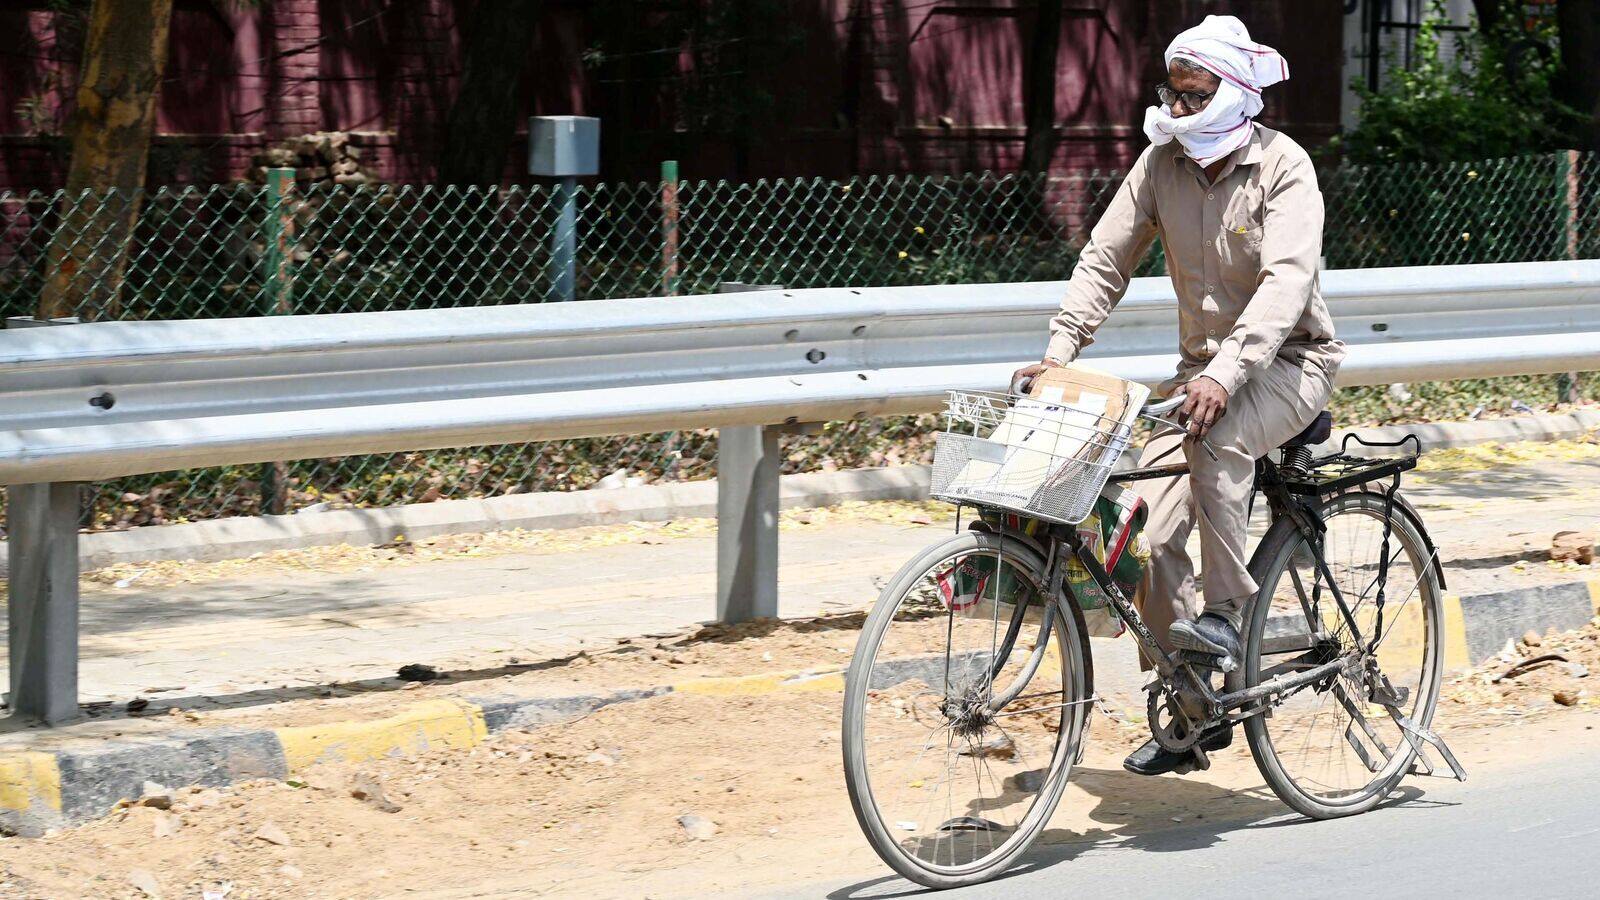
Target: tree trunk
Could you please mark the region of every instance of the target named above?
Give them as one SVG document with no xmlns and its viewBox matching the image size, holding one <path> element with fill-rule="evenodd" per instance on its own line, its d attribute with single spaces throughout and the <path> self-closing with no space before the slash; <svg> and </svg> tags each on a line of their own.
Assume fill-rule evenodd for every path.
<svg viewBox="0 0 1600 900">
<path fill-rule="evenodd" d="M 1582 149 L 1600 150 L 1600 0 L 1558 0 L 1557 15 L 1563 75 L 1559 81 L 1561 99 L 1579 113 L 1575 136 Z"/>
<path fill-rule="evenodd" d="M 540 3 L 536 0 L 478 0 L 463 54 L 463 72 L 458 93 L 447 118 L 439 171 L 443 185 L 495 185 L 500 184 L 517 123 L 519 92 L 525 71 L 533 53 L 532 45 Z"/>
<path fill-rule="evenodd" d="M 1062 0 L 1039 0 L 1034 19 L 1034 31 L 1030 41 L 1025 65 L 1024 94 L 1026 132 L 1022 169 L 1027 172 L 1044 174 L 1048 173 L 1055 146 L 1055 114 L 1057 90 L 1057 73 L 1063 6 Z"/>
<path fill-rule="evenodd" d="M 37 315 L 45 319 L 77 315 L 90 319 L 116 313 L 133 228 L 138 212 L 155 117 L 154 105 L 166 61 L 172 0 L 94 0 L 90 13 L 75 111 L 71 120 L 72 152 L 61 218 L 49 245 L 47 273 Z"/>
</svg>

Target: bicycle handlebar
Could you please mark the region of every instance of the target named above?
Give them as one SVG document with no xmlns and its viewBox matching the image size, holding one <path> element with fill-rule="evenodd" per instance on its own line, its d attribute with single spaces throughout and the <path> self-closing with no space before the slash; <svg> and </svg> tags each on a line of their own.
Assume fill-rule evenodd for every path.
<svg viewBox="0 0 1600 900">
<path fill-rule="evenodd" d="M 1145 404 L 1140 414 L 1144 416 L 1164 416 L 1182 407 L 1186 399 L 1184 393 L 1180 392 L 1167 399 Z"/>
</svg>

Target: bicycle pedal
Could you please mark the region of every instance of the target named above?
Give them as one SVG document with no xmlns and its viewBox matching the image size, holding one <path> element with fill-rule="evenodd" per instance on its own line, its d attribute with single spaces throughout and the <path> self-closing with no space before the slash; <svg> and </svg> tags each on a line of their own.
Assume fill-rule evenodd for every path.
<svg viewBox="0 0 1600 900">
<path fill-rule="evenodd" d="M 1178 766 L 1172 773 L 1182 775 L 1198 771 L 1204 771 L 1210 768 L 1209 756 L 1201 746 L 1197 745 L 1190 750 L 1191 756 Z"/>
<path fill-rule="evenodd" d="M 1182 649 L 1179 653 L 1180 662 L 1190 664 L 1201 668 L 1216 670 L 1226 673 L 1234 671 L 1237 667 L 1237 663 L 1231 655 L 1218 655 Z"/>
</svg>

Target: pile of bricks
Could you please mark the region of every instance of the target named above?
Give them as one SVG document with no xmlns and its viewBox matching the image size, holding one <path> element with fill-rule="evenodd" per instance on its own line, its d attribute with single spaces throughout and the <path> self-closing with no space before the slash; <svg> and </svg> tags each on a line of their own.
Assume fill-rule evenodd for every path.
<svg viewBox="0 0 1600 900">
<path fill-rule="evenodd" d="M 334 131 L 312 133 L 281 142 L 254 156 L 247 178 L 257 184 L 265 183 L 268 168 L 293 168 L 296 172 L 296 186 L 302 190 L 321 184 L 356 185 L 376 184 L 381 180 L 376 173 L 362 165 L 362 149 L 351 145 L 348 133 Z"/>
</svg>

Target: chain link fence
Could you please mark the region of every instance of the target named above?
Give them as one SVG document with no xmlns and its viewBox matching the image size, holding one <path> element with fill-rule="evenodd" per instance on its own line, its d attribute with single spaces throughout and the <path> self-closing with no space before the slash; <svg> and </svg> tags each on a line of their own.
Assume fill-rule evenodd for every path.
<svg viewBox="0 0 1600 900">
<path fill-rule="evenodd" d="M 552 301 L 560 289 L 554 246 L 561 196 L 546 187 L 484 188 L 297 186 L 284 172 L 266 183 L 166 189 L 133 196 L 0 193 L 0 313 L 109 319 L 170 319 L 389 310 Z M 1122 176 L 1115 172 L 1087 172 L 1047 178 L 1019 175 L 913 176 L 660 184 L 594 184 L 576 192 L 575 298 L 579 300 L 710 293 L 725 281 L 807 287 L 1064 280 Z M 98 485 L 86 525 L 112 528 L 327 506 L 370 506 L 530 491 L 580 489 L 598 484 L 714 477 L 715 433 L 699 431 L 280 463 L 138 476 Z M 1330 269 L 1600 257 L 1600 156 L 1562 153 L 1466 164 L 1334 168 L 1321 173 L 1328 215 L 1324 246 Z M 931 457 L 931 416 L 828 424 L 819 436 L 785 437 L 786 472 L 922 461 Z M 1165 272 L 1159 245 L 1140 265 L 1138 275 Z"/>
</svg>

